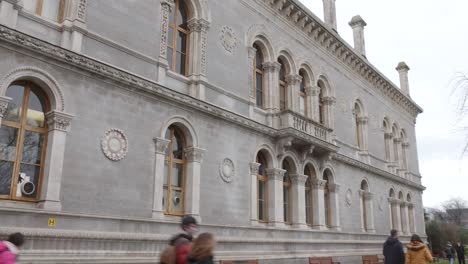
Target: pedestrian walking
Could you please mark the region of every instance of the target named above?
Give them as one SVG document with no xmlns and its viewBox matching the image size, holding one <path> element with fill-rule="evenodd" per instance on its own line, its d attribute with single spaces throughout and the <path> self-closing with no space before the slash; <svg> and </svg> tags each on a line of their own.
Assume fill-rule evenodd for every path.
<svg viewBox="0 0 468 264">
<path fill-rule="evenodd" d="M 214 264 L 213 259 L 213 253 L 216 243 L 214 236 L 210 233 L 201 233 L 195 240 L 193 244 L 191 252 L 189 257 L 188 264 Z"/>
<path fill-rule="evenodd" d="M 160 258 L 161 264 L 186 264 L 189 255 L 191 250 L 191 246 L 194 234 L 198 231 L 198 227 L 197 222 L 195 218 L 191 216 L 184 216 L 181 223 L 181 228 L 184 232 L 174 236 L 169 242 L 169 246 L 162 252 Z"/>
<path fill-rule="evenodd" d="M 0 264 L 13 264 L 17 263 L 18 256 L 19 250 L 24 243 L 24 238 L 23 234 L 19 233 L 14 233 L 10 235 L 6 241 L 1 241 L 0 244 Z"/>
<path fill-rule="evenodd" d="M 455 251 L 453 247 L 451 242 L 447 242 L 447 245 L 445 251 L 447 258 L 448 259 L 450 264 L 453 264 L 454 262 L 454 256 L 456 252 Z"/>
<path fill-rule="evenodd" d="M 464 245 L 460 242 L 458 242 L 456 246 L 456 251 L 458 259 L 458 263 L 461 264 L 465 264 L 465 254 Z"/>
<path fill-rule="evenodd" d="M 405 264 L 405 256 L 402 243 L 400 242 L 398 238 L 398 234 L 397 230 L 393 229 L 392 229 L 390 233 L 390 235 L 385 242 L 383 246 L 383 254 L 385 258 L 385 264 Z"/>
<path fill-rule="evenodd" d="M 407 246 L 406 260 L 405 264 L 424 264 L 432 262 L 433 260 L 431 253 L 429 249 L 423 242 L 418 235 L 414 234 L 411 238 L 411 241 Z"/>
</svg>

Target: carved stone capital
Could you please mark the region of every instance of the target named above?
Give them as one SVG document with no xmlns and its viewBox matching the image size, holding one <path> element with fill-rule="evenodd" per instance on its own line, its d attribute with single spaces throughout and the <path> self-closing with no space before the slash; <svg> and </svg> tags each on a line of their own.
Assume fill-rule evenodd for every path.
<svg viewBox="0 0 468 264">
<path fill-rule="evenodd" d="M 291 85 L 295 85 L 300 83 L 302 81 L 302 77 L 299 75 L 292 74 L 287 76 L 286 77 L 286 82 Z"/>
<path fill-rule="evenodd" d="M 281 64 L 277 62 L 264 62 L 262 65 L 264 70 L 270 72 L 275 72 L 280 70 L 281 66 Z"/>
<path fill-rule="evenodd" d="M 328 105 L 332 105 L 336 103 L 336 98 L 331 96 L 325 96 L 327 97 L 323 97 L 324 104 Z"/>
<path fill-rule="evenodd" d="M 253 175 L 257 175 L 259 171 L 259 167 L 262 165 L 259 163 L 252 162 L 251 164 L 250 162 L 250 174 Z"/>
<path fill-rule="evenodd" d="M 210 26 L 210 23 L 207 21 L 203 19 L 190 19 L 188 22 L 188 26 L 191 32 L 207 32 Z"/>
<path fill-rule="evenodd" d="M 409 142 L 403 142 L 402 145 L 403 148 L 409 148 L 410 145 Z"/>
<path fill-rule="evenodd" d="M 390 132 L 386 132 L 384 135 L 385 139 L 392 139 L 393 138 L 393 134 Z"/>
<path fill-rule="evenodd" d="M 359 27 L 364 28 L 367 24 L 362 18 L 361 16 L 357 15 L 358 16 L 354 16 L 348 24 L 353 28 L 355 27 Z"/>
<path fill-rule="evenodd" d="M 185 158 L 186 158 L 188 162 L 194 162 L 201 163 L 203 159 L 203 155 L 205 151 L 204 149 L 193 147 L 189 148 L 187 148 L 183 151 L 185 151 Z"/>
<path fill-rule="evenodd" d="M 49 131 L 57 130 L 65 132 L 68 132 L 71 124 L 71 120 L 73 119 L 73 115 L 72 115 L 54 110 L 47 113 L 46 114 L 46 121 L 48 125 Z"/>
<path fill-rule="evenodd" d="M 306 175 L 296 174 L 292 174 L 291 176 L 290 174 L 291 182 L 296 185 L 300 185 L 304 186 L 306 181 L 307 181 L 308 176 Z"/>
<path fill-rule="evenodd" d="M 402 139 L 401 141 L 401 138 L 395 138 L 393 139 L 394 143 L 401 143 Z"/>
<path fill-rule="evenodd" d="M 169 9 L 170 12 L 171 10 L 174 6 L 175 5 L 174 0 L 161 0 L 161 6 L 165 7 L 166 5 Z"/>
<path fill-rule="evenodd" d="M 3 118 L 7 111 L 9 102 L 13 99 L 12 98 L 0 96 L 0 118 Z"/>
<path fill-rule="evenodd" d="M 369 118 L 365 116 L 363 117 L 358 117 L 357 119 L 358 123 L 363 124 L 363 125 L 368 123 L 369 119 Z"/>
<path fill-rule="evenodd" d="M 400 62 L 395 69 L 399 72 L 408 72 L 410 69 L 406 63 L 404 62 Z"/>
<path fill-rule="evenodd" d="M 275 168 L 268 168 L 270 169 L 266 169 L 267 177 L 268 175 L 268 180 L 284 181 L 283 180 L 284 175 L 286 171 L 286 170 Z"/>
<path fill-rule="evenodd" d="M 315 188 L 323 190 L 325 188 L 327 181 L 319 179 L 313 179 L 312 182 L 312 186 Z"/>
<path fill-rule="evenodd" d="M 320 93 L 320 87 L 318 86 L 309 86 L 305 88 L 305 91 L 306 95 L 311 96 L 318 96 Z"/>
<path fill-rule="evenodd" d="M 165 139 L 161 138 L 153 138 L 153 141 L 155 145 L 155 153 L 158 154 L 165 155 L 166 150 L 170 143 L 170 140 Z"/>
</svg>

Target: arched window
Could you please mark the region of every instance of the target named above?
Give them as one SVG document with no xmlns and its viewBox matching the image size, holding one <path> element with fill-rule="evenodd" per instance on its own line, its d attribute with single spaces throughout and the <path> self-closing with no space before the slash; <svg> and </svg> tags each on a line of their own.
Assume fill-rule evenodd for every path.
<svg viewBox="0 0 468 264">
<path fill-rule="evenodd" d="M 363 224 L 364 231 L 368 231 L 367 216 L 367 211 L 366 204 L 365 199 L 366 201 L 365 192 L 366 194 L 369 190 L 367 182 L 364 179 L 361 183 L 361 188 L 360 188 L 362 192 L 361 199 L 362 214 Z"/>
<path fill-rule="evenodd" d="M 283 202 L 284 222 L 287 224 L 291 224 L 292 207 L 291 200 L 292 200 L 291 183 L 290 173 L 292 172 L 292 168 L 289 160 L 285 159 L 283 162 L 282 168 L 286 171 L 283 177 Z"/>
<path fill-rule="evenodd" d="M 390 201 L 389 205 L 391 225 L 391 229 L 397 229 L 396 217 L 396 213 L 394 208 L 395 208 L 393 204 L 394 204 L 393 198 L 394 200 L 395 198 L 395 192 L 393 188 L 391 190 L 390 188 L 389 195 Z"/>
<path fill-rule="evenodd" d="M 266 169 L 268 166 L 267 160 L 262 152 L 258 152 L 256 162 L 260 164 L 258 171 L 257 180 L 258 191 L 257 189 L 258 214 L 257 216 L 259 222 L 266 222 L 268 217 L 267 206 L 267 174 Z"/>
<path fill-rule="evenodd" d="M 279 94 L 280 106 L 280 110 L 282 111 L 287 109 L 287 96 L 286 77 L 286 70 L 285 65 L 282 59 L 278 59 L 278 63 L 280 64 L 279 75 Z"/>
<path fill-rule="evenodd" d="M 385 159 L 388 163 L 391 159 L 390 148 L 391 147 L 390 143 L 389 132 L 389 125 L 388 125 L 386 120 L 384 120 L 383 123 L 384 137 L 385 155 Z"/>
<path fill-rule="evenodd" d="M 314 168 L 310 165 L 307 165 L 305 169 L 304 173 L 307 177 L 307 179 L 305 185 L 305 206 L 306 218 L 306 222 L 309 226 L 313 224 L 313 202 L 312 183 L 313 179 L 316 179 L 316 176 Z"/>
<path fill-rule="evenodd" d="M 331 177 L 329 175 L 329 171 L 327 170 L 324 172 L 323 179 L 324 180 L 326 181 L 324 189 L 324 195 L 325 215 L 325 223 L 327 227 L 331 227 L 331 212 L 332 214 L 331 207 L 331 199 L 330 194 L 331 196 L 330 187 L 330 181 Z"/>
<path fill-rule="evenodd" d="M 48 130 L 45 118 L 45 114 L 50 110 L 48 100 L 44 92 L 37 86 L 31 82 L 16 82 L 8 88 L 6 96 L 12 98 L 0 127 L 0 198 L 14 200 L 37 201 L 39 197 L 40 185 L 43 172 L 46 151 Z"/>
<path fill-rule="evenodd" d="M 263 76 L 263 67 L 264 59 L 261 48 L 256 44 L 254 44 L 253 47 L 256 51 L 255 57 L 254 60 L 254 65 L 255 73 L 254 71 L 255 81 L 256 101 L 256 105 L 259 107 L 264 108 L 264 97 Z"/>
<path fill-rule="evenodd" d="M 305 88 L 306 86 L 306 74 L 304 70 L 302 68 L 299 73 L 299 74 L 301 77 L 302 78 L 300 83 L 299 100 L 299 110 L 301 114 L 306 115 L 307 111 L 307 105 Z"/>
<path fill-rule="evenodd" d="M 407 168 L 408 170 L 408 166 L 407 151 L 408 145 L 405 131 L 402 128 L 400 135 L 401 142 L 402 148 L 402 155 L 401 160 L 402 168 L 406 170 Z"/>
<path fill-rule="evenodd" d="M 361 119 L 363 115 L 362 114 L 362 110 L 360 105 L 356 102 L 354 107 L 355 115 L 355 121 L 356 137 L 357 145 L 360 150 L 362 150 L 364 149 L 363 142 L 363 129 Z"/>
<path fill-rule="evenodd" d="M 65 4 L 65 0 L 23 0 L 23 5 L 24 9 L 28 10 L 35 13 L 37 15 L 48 19 L 57 22 L 61 23 L 63 20 Z"/>
<path fill-rule="evenodd" d="M 394 125 L 392 128 L 393 141 L 394 155 L 393 159 L 394 158 L 393 162 L 398 163 L 399 159 L 398 142 L 398 130 L 396 126 Z"/>
<path fill-rule="evenodd" d="M 182 133 L 174 126 L 170 126 L 166 131 L 165 139 L 170 140 L 169 145 L 166 150 L 164 168 L 163 202 L 163 207 L 166 214 L 173 215 L 184 215 L 185 193 L 185 164 L 186 162 L 184 153 L 185 143 Z"/>
<path fill-rule="evenodd" d="M 404 197 L 402 192 L 400 190 L 398 198 L 400 201 L 400 209 L 399 207 L 400 213 L 401 228 L 400 232 L 401 231 L 405 230 L 405 212 L 404 208 L 402 204 L 403 201 L 404 203 Z"/>
<path fill-rule="evenodd" d="M 326 118 L 325 117 L 325 106 L 324 99 L 325 87 L 324 83 L 320 80 L 318 83 L 319 91 L 319 120 L 320 124 L 325 125 L 326 125 L 325 122 Z"/>
<path fill-rule="evenodd" d="M 183 0 L 175 0 L 175 8 L 172 8 L 169 20 L 168 38 L 167 53 L 169 66 L 171 70 L 178 73 L 182 75 L 187 75 L 188 50 L 189 48 L 187 44 L 188 42 L 189 29 L 187 24 L 188 18 L 188 9 Z"/>
</svg>

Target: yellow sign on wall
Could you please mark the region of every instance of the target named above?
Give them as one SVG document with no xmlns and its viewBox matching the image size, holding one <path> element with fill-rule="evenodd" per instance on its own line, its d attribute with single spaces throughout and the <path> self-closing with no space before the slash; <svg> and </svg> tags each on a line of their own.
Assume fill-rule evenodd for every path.
<svg viewBox="0 0 468 264">
<path fill-rule="evenodd" d="M 48 221 L 48 226 L 51 227 L 55 227 L 56 225 L 56 219 L 54 218 L 49 218 Z"/>
</svg>

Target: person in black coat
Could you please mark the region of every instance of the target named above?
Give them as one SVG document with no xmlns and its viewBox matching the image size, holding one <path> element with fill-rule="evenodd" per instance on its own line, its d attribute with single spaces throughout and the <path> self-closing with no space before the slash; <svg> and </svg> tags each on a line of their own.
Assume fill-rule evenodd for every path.
<svg viewBox="0 0 468 264">
<path fill-rule="evenodd" d="M 465 258 L 464 245 L 460 242 L 459 241 L 456 245 L 456 250 L 458 258 L 458 263 L 461 264 L 465 264 Z"/>
<path fill-rule="evenodd" d="M 385 242 L 383 246 L 383 254 L 385 258 L 385 264 L 405 264 L 405 256 L 402 243 L 398 240 L 398 235 L 397 230 L 392 229 L 390 233 L 390 235 Z"/>
</svg>

